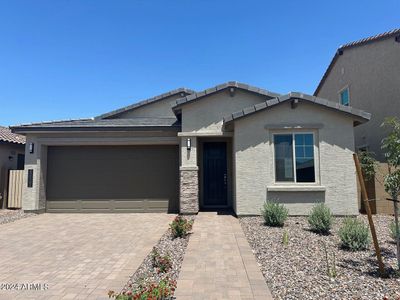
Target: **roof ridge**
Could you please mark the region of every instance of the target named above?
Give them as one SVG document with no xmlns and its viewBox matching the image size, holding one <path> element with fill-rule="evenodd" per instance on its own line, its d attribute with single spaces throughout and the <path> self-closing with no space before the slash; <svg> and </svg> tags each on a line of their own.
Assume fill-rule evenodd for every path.
<svg viewBox="0 0 400 300">
<path fill-rule="evenodd" d="M 14 125 L 11 125 L 10 128 L 13 127 L 25 126 L 38 125 L 52 123 L 70 122 L 81 121 L 86 121 L 95 120 L 92 118 L 78 118 L 74 119 L 65 119 L 53 120 L 37 122 L 23 123 L 18 124 Z"/>
<path fill-rule="evenodd" d="M 95 117 L 95 119 L 102 119 L 119 114 L 132 109 L 137 108 L 141 106 L 159 101 L 170 96 L 177 95 L 175 94 L 182 93 L 191 94 L 195 93 L 195 91 L 184 87 L 179 87 L 181 88 L 174 89 L 164 93 L 148 98 L 139 101 L 124 107 L 117 109 L 111 111 L 100 115 Z"/>
<path fill-rule="evenodd" d="M 396 28 L 398 29 L 393 29 L 389 31 L 364 38 L 354 41 L 346 43 L 342 45 L 340 45 L 338 49 L 343 49 L 348 48 L 354 46 L 360 45 L 377 40 L 384 38 L 390 37 L 395 34 L 400 33 L 400 28 Z"/>
<path fill-rule="evenodd" d="M 229 81 L 204 90 L 199 92 L 197 92 L 175 100 L 172 105 L 172 109 L 176 110 L 175 109 L 188 102 L 194 101 L 207 95 L 212 94 L 231 87 L 237 88 L 260 94 L 272 98 L 277 96 L 281 94 L 273 92 L 244 83 L 236 81 Z"/>
</svg>

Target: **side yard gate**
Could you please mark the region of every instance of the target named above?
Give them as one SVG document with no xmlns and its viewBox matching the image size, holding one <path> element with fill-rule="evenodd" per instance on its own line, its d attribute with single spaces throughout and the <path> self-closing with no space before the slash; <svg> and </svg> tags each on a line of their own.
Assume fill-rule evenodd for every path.
<svg viewBox="0 0 400 300">
<path fill-rule="evenodd" d="M 23 178 L 24 170 L 9 170 L 9 174 L 8 193 L 8 208 L 21 208 L 22 206 L 22 196 Z"/>
</svg>

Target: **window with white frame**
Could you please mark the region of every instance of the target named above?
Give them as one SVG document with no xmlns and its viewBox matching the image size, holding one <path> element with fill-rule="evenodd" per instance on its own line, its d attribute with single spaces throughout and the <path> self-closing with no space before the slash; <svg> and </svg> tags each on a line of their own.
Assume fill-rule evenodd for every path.
<svg viewBox="0 0 400 300">
<path fill-rule="evenodd" d="M 347 86 L 346 88 L 340 91 L 340 102 L 342 105 L 349 106 L 350 102 L 349 89 Z"/>
<path fill-rule="evenodd" d="M 288 182 L 309 183 L 315 182 L 315 170 L 314 147 L 314 133 L 283 133 L 281 134 L 274 134 L 273 138 L 274 142 L 275 164 L 275 182 Z"/>
</svg>

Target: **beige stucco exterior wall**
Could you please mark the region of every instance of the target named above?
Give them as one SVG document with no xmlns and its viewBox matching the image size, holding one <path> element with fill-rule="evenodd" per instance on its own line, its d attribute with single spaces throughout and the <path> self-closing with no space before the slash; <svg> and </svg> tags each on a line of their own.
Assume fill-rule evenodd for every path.
<svg viewBox="0 0 400 300">
<path fill-rule="evenodd" d="M 318 96 L 339 102 L 339 91 L 348 86 L 350 94 L 350 106 L 364 110 L 371 113 L 372 117 L 370 121 L 362 125 L 355 128 L 355 133 L 356 147 L 368 146 L 370 151 L 375 152 L 379 160 L 383 163 L 384 159 L 381 149 L 381 140 L 385 136 L 385 132 L 380 126 L 385 117 L 394 116 L 400 117 L 400 43 L 395 42 L 394 37 L 392 38 L 367 44 L 360 46 L 347 49 L 344 49 L 343 54 L 338 58 L 318 94 Z"/>
<path fill-rule="evenodd" d="M 285 103 L 272 108 L 235 121 L 234 138 L 235 168 L 236 214 L 243 215 L 260 214 L 260 208 L 267 199 L 276 200 L 285 204 L 292 215 L 306 215 L 316 202 L 324 201 L 332 210 L 335 215 L 354 215 L 358 213 L 356 175 L 352 155 L 354 149 L 353 122 L 351 118 L 343 114 L 307 103 L 300 103 L 296 109 L 291 109 L 290 103 Z M 298 188 L 300 184 L 292 184 L 281 191 L 269 191 L 267 189 L 283 185 L 275 183 L 275 178 L 272 137 L 272 132 L 281 131 L 283 126 L 290 127 L 303 127 L 303 129 L 282 129 L 291 132 L 295 130 L 314 131 L 316 138 L 316 147 L 315 154 L 319 176 L 319 183 L 309 185 L 304 191 L 294 191 L 293 188 Z"/>
<path fill-rule="evenodd" d="M 231 96 L 229 90 L 225 90 L 208 96 L 200 100 L 187 104 L 182 107 L 182 132 L 222 133 L 222 119 L 231 113 L 239 111 L 246 107 L 265 101 L 267 98 L 253 93 L 242 91 L 238 89 L 234 92 L 234 96 Z"/>
<path fill-rule="evenodd" d="M 177 94 L 155 102 L 136 108 L 133 110 L 125 112 L 116 116 L 111 118 L 124 118 L 145 117 L 169 117 L 173 118 L 176 116 L 171 108 L 171 103 L 175 100 L 185 95 L 186 94 Z"/>
</svg>

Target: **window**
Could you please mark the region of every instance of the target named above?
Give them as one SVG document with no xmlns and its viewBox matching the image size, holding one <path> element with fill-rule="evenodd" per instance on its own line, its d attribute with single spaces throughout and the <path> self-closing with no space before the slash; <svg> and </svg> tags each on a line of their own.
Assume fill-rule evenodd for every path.
<svg viewBox="0 0 400 300">
<path fill-rule="evenodd" d="M 340 93 L 340 102 L 342 105 L 349 106 L 350 99 L 349 96 L 349 90 L 350 89 L 347 88 L 343 89 Z"/>
<path fill-rule="evenodd" d="M 314 149 L 314 137 L 312 133 L 297 133 L 295 134 L 275 134 L 274 137 L 275 161 L 275 182 L 315 182 L 315 172 Z"/>
</svg>

